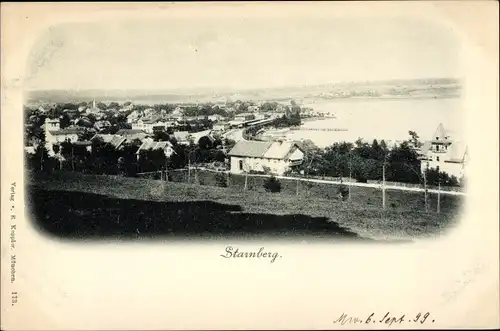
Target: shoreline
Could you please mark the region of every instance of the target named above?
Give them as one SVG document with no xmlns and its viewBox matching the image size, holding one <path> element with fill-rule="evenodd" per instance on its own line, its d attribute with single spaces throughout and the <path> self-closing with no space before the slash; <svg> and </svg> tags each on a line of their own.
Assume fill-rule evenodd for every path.
<svg viewBox="0 0 500 331">
<path fill-rule="evenodd" d="M 285 98 L 275 98 L 271 97 L 265 98 L 256 98 L 260 102 L 276 102 L 280 103 L 289 101 L 290 99 L 315 100 L 319 103 L 325 102 L 346 101 L 381 101 L 404 100 L 446 99 L 461 98 L 462 94 L 451 94 L 449 95 L 430 95 L 410 96 L 406 95 L 400 96 L 393 95 L 383 96 L 362 96 L 334 97 L 328 98 L 317 96 L 292 96 Z M 184 98 L 159 99 L 153 98 L 150 100 L 145 96 L 139 98 L 115 97 L 117 98 L 100 96 L 95 98 L 101 102 L 122 102 L 131 101 L 135 104 L 142 105 L 169 104 L 181 104 L 206 103 L 211 102 L 217 104 L 224 104 L 227 100 L 214 99 L 210 97 L 192 98 L 188 96 Z M 51 98 L 50 101 L 43 97 L 35 97 L 25 96 L 26 103 L 36 105 L 50 103 L 73 102 L 80 102 L 85 101 L 89 98 L 83 97 L 61 98 L 62 97 Z M 241 98 L 242 101 L 248 101 L 255 100 L 255 98 Z M 315 103 L 303 103 L 309 105 L 313 106 Z"/>
</svg>

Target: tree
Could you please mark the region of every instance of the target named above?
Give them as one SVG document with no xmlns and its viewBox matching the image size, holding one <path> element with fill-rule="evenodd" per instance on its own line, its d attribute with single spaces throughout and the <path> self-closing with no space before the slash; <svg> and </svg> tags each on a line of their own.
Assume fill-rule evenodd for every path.
<svg viewBox="0 0 500 331">
<path fill-rule="evenodd" d="M 43 123 L 41 124 L 35 124 L 29 125 L 25 127 L 25 143 L 28 144 L 36 145 L 45 141 L 45 131 L 40 127 Z"/>
<path fill-rule="evenodd" d="M 141 150 L 139 154 L 139 166 L 141 171 L 144 172 L 157 171 L 164 170 L 167 164 L 167 159 L 163 150 L 164 149 L 157 149 L 153 150 Z"/>
<path fill-rule="evenodd" d="M 438 186 L 439 184 L 449 186 L 459 186 L 459 182 L 457 178 L 455 176 L 445 173 L 433 168 L 426 170 L 427 182 L 430 185 Z"/>
<path fill-rule="evenodd" d="M 267 102 L 263 103 L 260 109 L 263 111 L 267 112 L 274 111 L 277 109 L 278 105 L 278 103 L 276 102 Z"/>
<path fill-rule="evenodd" d="M 293 99 L 291 102 L 291 106 L 289 110 L 290 115 L 296 115 L 300 116 L 301 108 Z"/>
<path fill-rule="evenodd" d="M 170 136 L 166 131 L 160 130 L 155 130 L 153 134 L 153 139 L 156 141 L 170 141 Z"/>
<path fill-rule="evenodd" d="M 87 141 L 91 139 L 95 134 L 95 131 L 93 130 L 86 129 L 82 131 L 78 134 L 78 140 L 81 141 Z"/>
<path fill-rule="evenodd" d="M 217 173 L 215 176 L 216 181 L 217 185 L 217 186 L 222 187 L 227 187 L 227 180 L 226 176 L 222 173 Z"/>
<path fill-rule="evenodd" d="M 43 140 L 35 148 L 34 154 L 27 154 L 26 157 L 28 168 L 35 170 L 35 171 L 52 172 L 55 168 L 58 162 L 53 158 L 49 156 L 49 152 L 45 145 L 45 135 L 43 135 Z"/>
<path fill-rule="evenodd" d="M 232 149 L 236 143 L 235 141 L 227 138 L 224 138 L 223 143 L 225 147 L 226 150 L 228 151 Z"/>
<path fill-rule="evenodd" d="M 94 114 L 88 114 L 86 117 L 93 126 L 94 124 L 97 120 Z"/>
<path fill-rule="evenodd" d="M 415 147 L 421 147 L 422 144 L 420 143 L 418 134 L 414 131 L 410 130 L 409 133 L 409 134 L 411 138 L 409 140 L 413 145 Z"/>
<path fill-rule="evenodd" d="M 301 123 L 301 119 L 299 114 L 292 114 L 288 115 L 284 115 L 281 117 L 275 119 L 271 124 L 273 126 L 277 128 L 282 127 L 299 126 Z"/>
<path fill-rule="evenodd" d="M 132 146 L 135 146 L 136 148 L 136 149 L 142 145 L 142 141 L 140 139 L 136 138 L 135 139 L 129 142 L 128 144 Z"/>
<path fill-rule="evenodd" d="M 99 174 L 116 174 L 118 170 L 118 159 L 120 155 L 116 149 L 112 145 L 105 143 L 100 138 L 96 138 L 92 140 L 92 152 L 90 156 L 90 163 L 89 167 L 91 168 L 92 172 Z"/>
<path fill-rule="evenodd" d="M 119 103 L 117 102 L 112 102 L 110 103 L 108 108 L 112 108 L 116 109 L 120 107 Z"/>
<path fill-rule="evenodd" d="M 386 152 L 382 146 L 382 145 L 378 143 L 377 139 L 374 139 L 371 146 L 371 158 L 378 160 L 383 160 L 386 153 Z"/>
<path fill-rule="evenodd" d="M 237 112 L 241 113 L 246 112 L 248 111 L 248 107 L 251 105 L 247 102 L 242 102 L 244 103 L 240 103 L 237 109 Z"/>
<path fill-rule="evenodd" d="M 214 156 L 214 160 L 220 162 L 225 162 L 226 158 L 224 153 L 222 151 L 218 150 L 216 150 Z"/>
<path fill-rule="evenodd" d="M 337 190 L 339 195 L 342 200 L 347 200 L 349 196 L 349 188 L 345 185 L 339 185 L 338 189 Z"/>
<path fill-rule="evenodd" d="M 267 192 L 277 193 L 281 191 L 281 184 L 278 179 L 277 179 L 273 176 L 271 176 L 265 181 L 263 186 Z"/>
<path fill-rule="evenodd" d="M 54 153 L 57 154 L 58 154 L 60 150 L 60 146 L 55 144 L 52 146 L 52 148 Z"/>
<path fill-rule="evenodd" d="M 63 129 L 69 126 L 70 124 L 70 118 L 68 114 L 67 113 L 63 113 L 60 117 L 60 128 Z"/>
<path fill-rule="evenodd" d="M 336 143 L 326 148 L 323 155 L 324 159 L 323 168 L 322 166 L 321 172 L 330 176 L 335 176 L 333 177 L 341 176 L 345 177 L 349 175 L 350 171 L 350 166 L 353 162 L 352 158 L 356 155 L 353 151 L 353 144 L 345 142 L 340 143 Z"/>
<path fill-rule="evenodd" d="M 120 156 L 118 160 L 118 170 L 119 174 L 127 176 L 134 176 L 137 171 L 137 157 L 136 155 L 137 147 L 132 145 L 124 145 L 121 151 Z"/>
<path fill-rule="evenodd" d="M 200 149 L 210 149 L 213 147 L 213 143 L 212 139 L 207 136 L 204 136 L 200 138 L 198 142 L 198 145 Z"/>
<path fill-rule="evenodd" d="M 388 151 L 389 151 L 387 146 L 385 140 L 382 139 L 380 143 L 380 147 L 383 152 L 384 155 L 387 155 Z"/>
<path fill-rule="evenodd" d="M 323 152 L 318 148 L 309 151 L 305 153 L 304 161 L 300 167 L 299 171 L 302 170 L 306 176 L 309 175 L 318 175 L 324 173 L 327 168 Z"/>
<path fill-rule="evenodd" d="M 112 114 L 112 111 L 107 117 L 111 125 L 128 124 L 127 121 L 127 117 L 123 114 Z"/>
<path fill-rule="evenodd" d="M 420 171 L 420 161 L 417 154 L 414 149 L 409 146 L 408 142 L 404 141 L 400 146 L 396 147 L 389 153 L 388 160 L 388 175 L 387 177 L 389 181 L 393 181 L 413 183 L 419 183 L 420 179 L 419 175 Z"/>
<path fill-rule="evenodd" d="M 169 157 L 168 162 L 168 168 L 171 169 L 176 169 L 183 168 L 186 166 L 188 153 L 187 155 L 187 147 L 183 145 L 179 144 L 175 144 L 173 145 L 174 153 Z"/>
<path fill-rule="evenodd" d="M 72 158 L 71 157 L 73 150 L 73 145 L 68 139 L 60 144 L 60 152 L 62 156 L 66 159 Z"/>
<path fill-rule="evenodd" d="M 162 149 L 154 149 L 156 150 L 147 151 L 149 152 L 149 156 L 155 169 L 161 170 L 165 170 L 166 164 L 167 159 L 165 153 Z"/>
</svg>

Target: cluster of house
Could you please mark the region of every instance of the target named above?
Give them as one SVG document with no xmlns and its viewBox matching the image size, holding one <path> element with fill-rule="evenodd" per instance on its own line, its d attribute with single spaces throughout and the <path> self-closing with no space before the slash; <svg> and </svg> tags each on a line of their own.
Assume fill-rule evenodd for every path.
<svg viewBox="0 0 500 331">
<path fill-rule="evenodd" d="M 143 111 L 136 110 L 129 114 L 126 121 L 132 126 L 132 129 L 137 129 L 142 130 L 148 133 L 152 133 L 156 130 L 165 130 L 171 127 L 178 127 L 190 122 L 195 121 L 210 120 L 213 124 L 212 129 L 217 132 L 222 133 L 232 128 L 242 127 L 246 123 L 254 121 L 266 119 L 283 115 L 286 113 L 275 112 L 272 114 L 261 112 L 259 106 L 249 106 L 247 112 L 233 115 L 231 120 L 219 114 L 192 116 L 186 116 L 182 107 L 178 106 L 171 113 L 167 114 L 163 111 L 156 113 L 151 109 L 147 109 Z M 217 104 L 212 107 L 222 107 Z"/>
<path fill-rule="evenodd" d="M 268 141 L 242 140 L 236 142 L 235 146 L 229 151 L 228 155 L 231 173 L 238 174 L 252 172 L 266 172 L 281 175 L 294 168 L 301 165 L 308 148 L 304 142 L 276 139 Z M 160 142 L 154 141 L 151 134 L 142 129 L 122 129 L 114 134 L 106 134 L 96 133 L 89 141 L 77 141 L 82 128 L 76 127 L 61 129 L 59 119 L 46 119 L 45 124 L 46 147 L 51 155 L 55 155 L 53 146 L 68 140 L 77 145 L 85 146 L 90 152 L 93 139 L 100 139 L 118 149 L 122 148 L 127 142 L 140 141 L 140 145 L 138 149 L 137 154 L 142 150 L 155 149 L 162 149 L 169 158 L 173 152 L 173 145 L 169 142 Z M 418 149 L 422 173 L 427 169 L 435 169 L 456 177 L 459 180 L 465 176 L 469 155 L 467 146 L 464 142 L 453 140 L 442 124 L 439 124 L 433 136 Z M 209 137 L 213 142 L 215 130 L 207 130 L 195 133 L 190 133 L 186 131 L 173 132 L 172 137 L 176 139 L 178 143 L 188 145 L 192 143 L 197 144 L 202 137 Z"/>
<path fill-rule="evenodd" d="M 162 130 L 177 126 L 185 121 L 208 119 L 214 123 L 212 129 L 194 133 L 186 131 L 174 131 L 171 136 L 180 144 L 188 145 L 192 143 L 197 144 L 200 138 L 206 136 L 214 141 L 214 135 L 249 122 L 267 121 L 285 113 L 283 109 L 278 109 L 271 114 L 261 111 L 260 106 L 249 106 L 247 112 L 234 115 L 232 121 L 227 121 L 222 115 L 198 116 L 186 116 L 183 108 L 179 106 L 168 115 L 164 110 L 158 112 L 153 109 L 137 110 L 132 110 L 132 105 L 126 106 L 116 111 L 121 112 L 128 112 L 127 121 L 133 129 L 122 129 L 114 134 L 103 134 L 98 132 L 102 129 L 111 125 L 106 119 L 106 114 L 96 106 L 94 101 L 92 107 L 81 107 L 77 110 L 67 110 L 74 113 L 71 127 L 60 129 L 60 119 L 46 119 L 44 126 L 47 149 L 51 155 L 55 154 L 53 146 L 58 145 L 65 141 L 84 146 L 90 151 L 93 140 L 100 139 L 118 149 L 122 148 L 127 142 L 141 141 L 137 153 L 145 149 L 162 149 L 168 158 L 173 152 L 172 144 L 168 142 L 157 142 L 153 141 L 152 135 L 157 129 Z M 242 140 L 238 141 L 228 154 L 231 172 L 236 174 L 253 171 L 258 172 L 266 171 L 274 174 L 281 175 L 293 168 L 302 164 L 307 149 L 302 142 L 289 141 L 282 139 L 278 135 L 267 141 Z M 433 136 L 419 148 L 416 147 L 421 163 L 421 170 L 434 169 L 445 172 L 459 179 L 466 175 L 466 168 L 469 161 L 468 149 L 464 142 L 454 140 L 440 123 Z M 81 125 L 89 123 L 79 123 L 88 120 L 83 116 L 74 115 L 82 112 L 93 115 L 97 120 L 94 124 L 96 131 L 95 135 L 87 141 L 78 141 L 79 137 L 88 125 Z M 27 148 L 27 152 L 33 152 L 33 147 Z"/>
<path fill-rule="evenodd" d="M 46 119 L 43 126 L 45 133 L 45 144 L 50 156 L 56 156 L 55 144 L 59 146 L 64 142 L 69 142 L 75 145 L 83 146 L 89 151 L 91 151 L 93 141 L 98 139 L 110 145 L 119 150 L 128 143 L 133 143 L 140 142 L 137 152 L 138 155 L 141 150 L 156 149 L 162 149 L 167 157 L 171 157 L 173 150 L 173 146 L 171 142 L 155 142 L 151 134 L 139 129 L 120 129 L 114 134 L 107 134 L 97 133 L 88 140 L 83 141 L 79 140 L 79 136 L 84 132 L 84 128 L 76 126 L 60 129 L 60 119 Z M 171 138 L 175 138 L 178 144 L 188 145 L 192 143 L 197 144 L 202 137 L 208 137 L 211 141 L 215 140 L 213 130 L 206 130 L 194 133 L 186 131 L 177 131 L 171 134 Z M 33 146 L 24 148 L 29 154 L 34 152 Z"/>
<path fill-rule="evenodd" d="M 131 125 L 132 129 L 142 130 L 148 133 L 152 133 L 156 130 L 166 130 L 169 128 L 182 126 L 183 124 L 195 121 L 209 120 L 217 124 L 218 124 L 216 129 L 225 128 L 224 124 L 228 124 L 224 121 L 227 119 L 223 116 L 218 114 L 209 115 L 189 116 L 184 115 L 184 109 L 178 106 L 169 114 L 164 110 L 157 112 L 151 108 L 143 110 L 135 110 L 127 116 L 127 122 Z"/>
</svg>

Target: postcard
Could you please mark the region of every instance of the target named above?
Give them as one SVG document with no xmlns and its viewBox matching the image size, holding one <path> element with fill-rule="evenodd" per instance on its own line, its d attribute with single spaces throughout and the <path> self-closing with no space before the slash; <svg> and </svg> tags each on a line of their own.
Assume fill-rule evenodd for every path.
<svg viewBox="0 0 500 331">
<path fill-rule="evenodd" d="M 498 3 L 489 1 L 423 2 L 346 2 L 78 3 L 4 3 L 1 7 L 2 109 L 1 113 L 2 239 L 2 330 L 386 329 L 499 328 L 499 289 L 498 152 Z"/>
</svg>

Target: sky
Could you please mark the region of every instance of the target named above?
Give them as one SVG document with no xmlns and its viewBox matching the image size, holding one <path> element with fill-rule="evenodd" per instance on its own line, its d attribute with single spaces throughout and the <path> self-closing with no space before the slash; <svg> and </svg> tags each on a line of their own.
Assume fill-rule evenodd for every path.
<svg viewBox="0 0 500 331">
<path fill-rule="evenodd" d="M 427 22 L 406 20 L 298 19 L 203 19 L 189 20 L 110 21 L 95 23 L 72 23 L 52 27 L 36 41 L 27 60 L 28 68 L 25 79 L 26 89 L 169 89 L 210 88 L 266 88 L 322 84 L 335 82 L 443 77 L 460 78 L 459 43 L 453 32 L 437 25 L 431 25 Z"/>
</svg>

